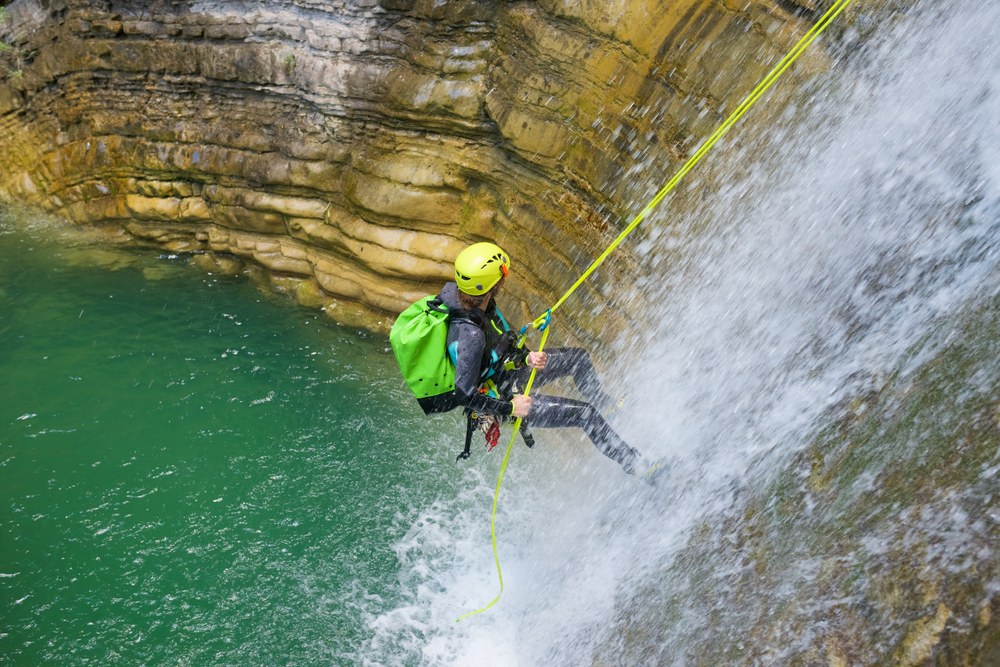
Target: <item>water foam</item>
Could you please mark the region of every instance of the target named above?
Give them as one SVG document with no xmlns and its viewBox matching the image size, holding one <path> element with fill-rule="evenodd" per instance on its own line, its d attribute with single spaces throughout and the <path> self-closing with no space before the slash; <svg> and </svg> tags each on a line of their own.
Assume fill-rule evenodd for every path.
<svg viewBox="0 0 1000 667">
<path fill-rule="evenodd" d="M 648 454 L 673 456 L 674 465 L 662 488 L 652 491 L 639 486 L 573 436 L 543 435 L 537 452 L 518 452 L 502 492 L 496 530 L 507 589 L 497 607 L 455 625 L 453 620 L 494 595 L 496 582 L 487 529 L 495 466 L 467 474 L 461 492 L 427 507 L 397 546 L 405 605 L 371 619 L 375 635 L 368 664 L 422 664 L 501 665 L 585 664 L 599 646 L 612 653 L 620 638 L 610 628 L 623 607 L 660 604 L 639 593 L 691 538 L 691 528 L 728 506 L 741 487 L 764 483 L 807 441 L 825 410 L 867 386 L 879 387 L 900 368 L 916 368 L 931 350 L 906 361 L 915 344 L 932 337 L 949 315 L 985 289 L 994 294 L 1000 235 L 997 213 L 1000 202 L 1000 72 L 997 27 L 984 20 L 986 6 L 931 8 L 926 4 L 878 29 L 877 39 L 804 88 L 786 124 L 774 128 L 766 142 L 744 148 L 740 157 L 751 165 L 749 176 L 732 179 L 700 210 L 678 221 L 665 210 L 649 224 L 647 267 L 653 277 L 635 303 L 655 304 L 663 325 L 645 333 L 644 358 L 627 360 L 628 374 L 613 381 L 634 391 L 622 432 Z M 790 582 L 814 578 L 816 562 L 802 562 Z M 679 625 L 705 623 L 679 610 Z"/>
</svg>

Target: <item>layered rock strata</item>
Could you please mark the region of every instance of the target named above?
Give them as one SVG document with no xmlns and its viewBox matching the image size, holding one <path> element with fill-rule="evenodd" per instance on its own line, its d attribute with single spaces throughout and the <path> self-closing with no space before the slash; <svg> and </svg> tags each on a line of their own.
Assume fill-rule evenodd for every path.
<svg viewBox="0 0 1000 667">
<path fill-rule="evenodd" d="M 342 318 L 358 308 L 382 321 L 449 279 L 452 259 L 465 244 L 487 238 L 501 243 L 515 257 L 515 320 L 537 315 L 601 252 L 632 215 L 809 25 L 811 3 L 630 0 L 616 3 L 393 0 L 176 1 L 18 0 L 10 5 L 1 37 L 16 48 L 6 52 L 8 74 L 0 85 L 0 194 L 37 205 L 82 224 L 104 225 L 179 251 L 235 256 L 264 266 L 276 275 L 301 279 L 299 292 Z M 626 250 L 588 283 L 582 298 L 565 308 L 571 330 L 587 339 L 623 323 L 615 291 L 632 282 L 636 268 Z M 822 67 L 823 53 L 814 47 L 798 67 Z"/>
</svg>

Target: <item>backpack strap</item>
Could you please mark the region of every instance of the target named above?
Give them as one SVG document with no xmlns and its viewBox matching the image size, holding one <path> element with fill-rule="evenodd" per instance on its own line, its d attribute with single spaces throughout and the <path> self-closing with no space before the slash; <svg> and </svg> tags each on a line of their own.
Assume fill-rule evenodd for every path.
<svg viewBox="0 0 1000 667">
<path fill-rule="evenodd" d="M 490 337 L 487 327 L 487 323 L 482 312 L 477 310 L 448 309 L 444 306 L 440 296 L 427 304 L 438 312 L 447 312 L 451 321 L 462 321 L 472 324 L 482 331 L 485 339 L 483 357 L 481 361 L 481 367 L 491 361 L 492 348 L 490 344 Z M 456 462 L 470 458 L 472 438 L 478 424 L 478 416 L 466 408 L 467 427 L 463 451 L 456 457 Z"/>
<path fill-rule="evenodd" d="M 467 426 L 464 449 L 456 458 L 456 462 L 470 457 L 471 453 L 470 449 L 473 434 L 475 430 L 477 419 L 473 417 L 473 413 L 467 409 L 465 412 L 467 419 Z"/>
<path fill-rule="evenodd" d="M 441 309 L 434 307 L 439 312 L 447 312 L 451 320 L 465 321 L 473 324 L 482 330 L 486 333 L 487 322 L 482 311 L 477 310 L 453 309 L 447 309 L 447 307 Z M 427 303 L 430 306 L 432 302 Z"/>
<path fill-rule="evenodd" d="M 449 316 L 450 321 L 461 321 L 469 323 L 477 327 L 484 334 L 484 349 L 480 365 L 481 370 L 489 365 L 492 361 L 492 353 L 493 349 L 490 344 L 491 336 L 488 330 L 488 325 L 483 312 L 478 310 L 450 309 L 444 306 L 440 296 L 428 303 L 428 306 L 433 308 L 436 312 L 447 312 Z"/>
<path fill-rule="evenodd" d="M 426 305 L 429 309 L 442 314 L 448 314 L 451 312 L 445 305 L 440 295 L 438 295 L 426 302 Z"/>
</svg>

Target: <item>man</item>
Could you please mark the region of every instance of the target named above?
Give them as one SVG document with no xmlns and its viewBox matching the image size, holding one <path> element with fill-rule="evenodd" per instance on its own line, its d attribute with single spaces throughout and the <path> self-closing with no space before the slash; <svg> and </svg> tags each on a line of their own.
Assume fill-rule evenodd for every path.
<svg viewBox="0 0 1000 667">
<path fill-rule="evenodd" d="M 558 348 L 544 353 L 515 348 L 515 335 L 495 305 L 495 296 L 502 289 L 511 265 L 509 256 L 493 243 L 477 243 L 461 251 L 455 263 L 455 282 L 447 284 L 441 293 L 441 298 L 450 311 L 457 309 L 474 312 L 475 318 L 455 318 L 450 321 L 447 339 L 447 349 L 455 368 L 455 402 L 469 410 L 502 421 L 523 416 L 532 428 L 578 427 L 584 430 L 598 450 L 621 465 L 627 473 L 651 479 L 664 468 L 662 461 L 648 462 L 616 434 L 600 413 L 612 406 L 612 400 L 603 390 L 587 351 L 579 348 Z M 589 402 L 546 395 L 524 396 L 519 393 L 526 385 L 532 369 L 538 370 L 533 387 L 540 387 L 560 377 L 572 375 L 576 386 Z"/>
</svg>

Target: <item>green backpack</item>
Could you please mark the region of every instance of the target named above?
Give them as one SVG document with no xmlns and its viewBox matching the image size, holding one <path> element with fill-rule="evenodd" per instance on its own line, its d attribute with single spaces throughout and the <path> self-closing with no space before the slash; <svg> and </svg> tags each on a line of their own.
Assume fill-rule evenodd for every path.
<svg viewBox="0 0 1000 667">
<path fill-rule="evenodd" d="M 458 319 L 469 321 L 482 329 L 484 325 L 481 317 L 470 311 L 455 309 L 450 311 L 439 296 L 428 296 L 416 302 L 399 315 L 390 332 L 390 341 L 398 364 L 407 385 L 426 414 L 449 411 L 458 405 L 454 400 L 455 380 L 455 368 L 447 352 L 448 325 L 451 320 Z"/>
</svg>

